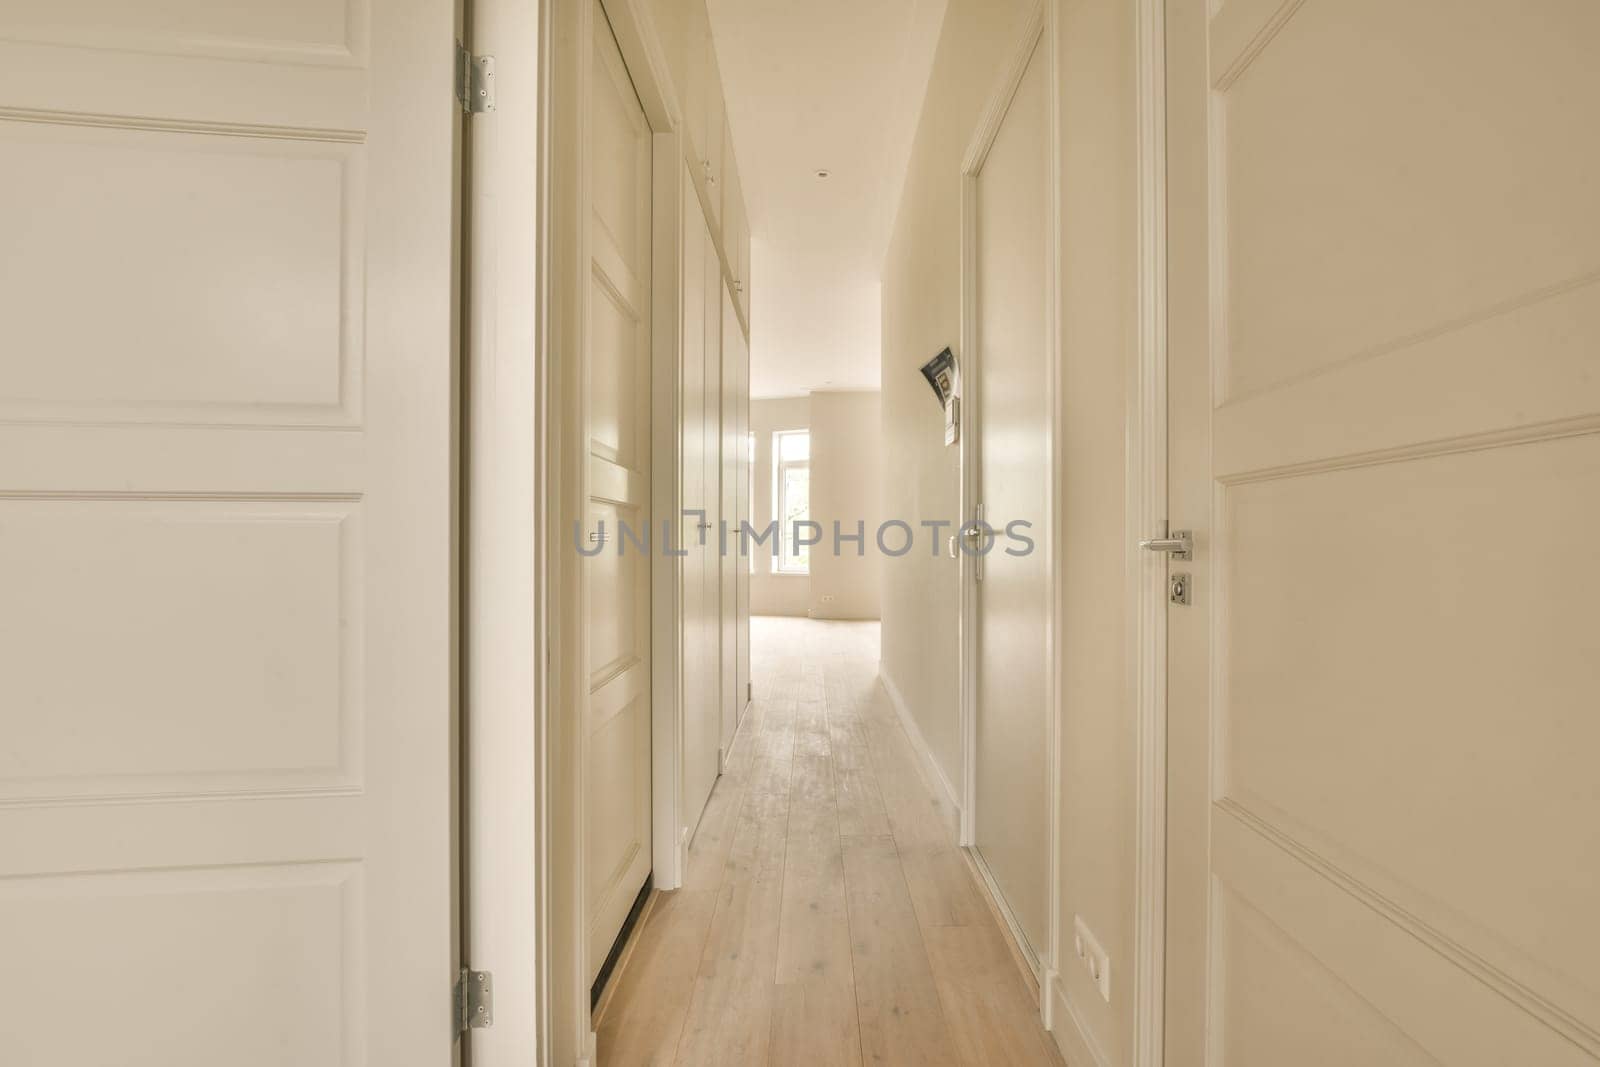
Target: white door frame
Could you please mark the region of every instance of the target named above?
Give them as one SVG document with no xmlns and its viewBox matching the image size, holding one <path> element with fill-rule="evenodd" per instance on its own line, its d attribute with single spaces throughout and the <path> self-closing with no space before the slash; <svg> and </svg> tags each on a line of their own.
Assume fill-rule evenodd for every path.
<svg viewBox="0 0 1600 1067">
<path fill-rule="evenodd" d="M 1060 137 L 1056 0 L 1044 0 L 1031 9 L 1016 44 L 988 98 L 962 162 L 962 319 L 959 376 L 963 423 L 960 441 L 960 494 L 962 522 L 972 522 L 980 502 L 978 370 L 982 359 L 978 341 L 977 271 L 979 177 L 1030 62 L 1038 49 L 1045 48 L 1051 136 L 1047 215 L 1050 240 L 1045 279 L 1047 390 L 1051 399 L 1046 427 L 1049 477 L 1045 496 L 1051 531 L 1041 542 L 1051 590 L 1045 645 L 1051 650 L 1047 694 L 1049 899 L 1047 943 L 1040 959 L 1033 960 L 1021 928 L 976 849 L 977 747 L 977 584 L 975 559 L 958 548 L 960 576 L 960 722 L 962 745 L 960 844 L 969 851 L 1019 949 L 1040 982 L 1040 1012 L 1049 1028 L 1059 958 L 1060 926 L 1058 913 L 1060 792 L 1061 680 L 1059 675 L 1061 599 L 1060 563 L 1058 547 L 1063 412 L 1059 384 L 1059 233 Z"/>
<path fill-rule="evenodd" d="M 549 473 L 545 443 L 550 413 L 551 294 L 548 289 L 550 203 L 549 124 L 545 120 L 552 34 L 550 7 L 505 0 L 473 0 L 463 41 L 473 53 L 497 56 L 497 112 L 470 120 L 465 142 L 463 295 L 464 305 L 462 576 L 461 884 L 463 966 L 494 972 L 498 1014 L 493 1028 L 470 1032 L 471 1059 L 481 1067 L 551 1061 L 551 983 L 548 803 L 549 757 L 545 720 L 550 694 L 545 666 L 549 661 Z"/>
<path fill-rule="evenodd" d="M 1127 529 L 1160 536 L 1160 524 L 1168 518 L 1166 129 L 1165 0 L 1138 0 L 1136 13 L 1137 219 L 1137 353 L 1129 392 Z M 1128 545 L 1128 575 L 1134 614 L 1132 678 L 1136 717 L 1135 820 L 1134 1067 L 1161 1067 L 1164 1061 L 1164 1031 L 1167 796 L 1167 561 L 1163 556 Z"/>
</svg>

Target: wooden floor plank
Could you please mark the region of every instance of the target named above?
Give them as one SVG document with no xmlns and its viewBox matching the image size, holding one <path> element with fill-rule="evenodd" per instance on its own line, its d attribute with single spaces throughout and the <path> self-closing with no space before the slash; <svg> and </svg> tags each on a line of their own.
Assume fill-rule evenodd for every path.
<svg viewBox="0 0 1600 1067">
<path fill-rule="evenodd" d="M 891 829 L 872 764 L 864 730 L 856 712 L 830 705 L 826 708 L 840 832 L 842 836 L 880 836 L 889 834 Z"/>
<path fill-rule="evenodd" d="M 774 1067 L 855 1067 L 863 1063 L 854 989 L 849 983 L 821 978 L 778 985 L 773 1012 L 769 1062 Z"/>
<path fill-rule="evenodd" d="M 619 979 L 597 1031 L 600 1062 L 608 1067 L 640 1067 L 672 1064 L 686 1018 L 699 961 L 716 902 L 714 890 L 681 890 L 659 894 L 626 962 L 625 979 Z"/>
<path fill-rule="evenodd" d="M 772 1009 L 777 987 L 769 982 L 758 982 L 737 974 L 727 973 L 718 975 L 702 975 L 694 980 L 689 1013 L 677 1051 L 675 1063 L 687 1067 L 761 1067 L 768 1063 L 772 1036 Z M 603 1058 L 600 1067 L 611 1067 Z"/>
<path fill-rule="evenodd" d="M 796 702 L 791 700 L 774 701 L 764 716 L 753 745 L 754 762 L 745 787 L 750 792 L 787 793 L 792 775 L 795 734 Z"/>
<path fill-rule="evenodd" d="M 725 777 L 716 782 L 691 843 L 685 867 L 683 889 L 717 889 L 722 883 L 726 861 L 731 848 L 738 817 L 745 795 L 744 786 Z"/>
<path fill-rule="evenodd" d="M 852 958 L 864 1059 L 873 1064 L 938 1067 L 960 1063 L 945 1025 L 942 1007 L 922 936 L 892 837 L 845 837 L 843 844 L 846 890 L 852 941 Z"/>
<path fill-rule="evenodd" d="M 931 847 L 914 846 L 901 850 L 901 863 L 920 923 L 926 927 L 984 925 L 992 920 L 991 912 L 972 876 L 967 861 L 955 846 Z"/>
<path fill-rule="evenodd" d="M 964 1062 L 975 1067 L 1000 1063 L 1022 1067 L 1058 1067 L 1061 1063 L 1052 1038 L 1042 1026 L 1038 1010 L 1002 936 L 992 923 L 924 929 L 924 936 L 946 1020 Z"/>
<path fill-rule="evenodd" d="M 791 793 L 776 981 L 781 985 L 804 980 L 825 980 L 850 985 L 850 944 L 838 820 L 825 716 L 820 702 L 800 705 L 796 723 L 796 751 Z"/>
<path fill-rule="evenodd" d="M 599 1026 L 599 1067 L 673 1063 L 679 1067 L 792 1065 L 1060 1065 L 987 896 L 955 842 L 955 811 L 918 756 L 877 678 L 877 631 L 873 624 L 757 619 L 752 642 L 754 697 L 689 850 L 684 889 L 658 895 L 618 976 Z"/>
<path fill-rule="evenodd" d="M 699 973 L 704 976 L 732 976 L 756 983 L 771 984 L 775 981 L 779 915 L 781 909 L 783 874 L 788 832 L 788 796 L 772 792 L 747 794 L 728 856 L 714 914 L 701 958 Z"/>
</svg>

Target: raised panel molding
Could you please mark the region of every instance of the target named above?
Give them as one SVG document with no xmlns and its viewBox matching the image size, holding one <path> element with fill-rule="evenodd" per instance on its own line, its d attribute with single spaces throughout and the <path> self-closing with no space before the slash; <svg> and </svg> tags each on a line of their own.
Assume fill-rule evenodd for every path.
<svg viewBox="0 0 1600 1067">
<path fill-rule="evenodd" d="M 1499 5 L 1435 0 L 1399 5 L 1370 0 L 1271 6 L 1270 0 L 1230 0 L 1222 12 L 1259 7 L 1275 13 L 1260 33 L 1248 74 L 1214 95 L 1218 228 L 1227 251 L 1219 261 L 1219 313 L 1226 314 L 1225 396 L 1236 399 L 1426 341 L 1457 334 L 1450 351 L 1458 360 L 1476 363 L 1493 333 L 1475 327 L 1593 282 L 1600 270 L 1600 215 L 1578 207 L 1591 202 L 1589 149 L 1548 101 L 1590 98 L 1600 92 L 1600 76 L 1585 52 L 1571 43 L 1600 34 L 1600 8 L 1570 3 L 1562 17 L 1504 19 Z M 1485 80 L 1479 72 L 1499 67 L 1507 55 L 1539 56 L 1540 77 Z M 1449 120 L 1429 121 L 1447 100 Z"/>
<path fill-rule="evenodd" d="M 11 607 L 0 624 L 0 672 L 7 680 L 11 743 L 0 750 L 0 805 L 117 799 L 169 799 L 357 790 L 362 782 L 363 617 L 359 502 L 351 500 L 269 500 L 118 496 L 96 498 L 0 496 L 0 581 Z"/>
<path fill-rule="evenodd" d="M 1214 928 L 1223 977 L 1213 1000 L 1213 1061 L 1218 1064 L 1289 1065 L 1296 1067 L 1346 1067 L 1383 1064 L 1387 1067 L 1436 1067 L 1439 1062 L 1291 936 L 1223 882 L 1213 904 Z"/>
<path fill-rule="evenodd" d="M 365 954 L 363 869 L 356 861 L 230 866 L 0 878 L 0 943 L 6 946 L 6 965 L 30 976 L 0 1010 L 0 1045 L 9 1064 L 102 1063 L 107 1033 L 124 1033 L 140 1044 L 126 1048 L 126 1064 L 226 1063 L 240 1067 L 271 1067 L 290 1064 L 355 1066 L 364 1063 L 366 993 L 361 980 Z M 112 943 L 115 952 L 83 951 Z"/>
<path fill-rule="evenodd" d="M 1600 438 L 1560 434 L 1502 447 L 1409 456 L 1410 460 L 1220 487 L 1214 507 L 1217 615 L 1232 649 L 1219 644 L 1214 696 L 1216 776 L 1225 800 L 1360 886 L 1409 929 L 1437 931 L 1440 953 L 1483 978 L 1550 1025 L 1600 1052 L 1600 976 L 1593 966 L 1593 931 L 1583 886 L 1594 869 L 1595 837 L 1587 821 L 1591 723 L 1584 695 L 1593 676 L 1596 632 L 1578 622 L 1591 580 L 1563 562 L 1582 555 L 1583 526 L 1562 517 L 1578 506 L 1570 487 L 1593 483 L 1600 471 Z M 1562 880 L 1537 876 L 1554 848 L 1562 848 L 1572 875 Z M 1430 541 L 1434 530 L 1453 531 L 1445 545 Z"/>
<path fill-rule="evenodd" d="M 1227 867 L 1249 875 L 1221 883 L 1225 892 L 1250 901 L 1289 939 L 1289 929 L 1310 937 L 1304 946 L 1343 982 L 1400 1015 L 1413 1008 L 1420 1017 L 1401 1028 L 1421 1041 L 1436 1024 L 1438 1037 L 1450 1034 L 1447 1045 L 1423 1041 L 1444 1063 L 1494 1063 L 1587 1064 L 1600 1055 L 1600 1031 L 1483 957 L 1460 937 L 1450 935 L 1373 884 L 1377 876 L 1355 857 L 1334 858 L 1338 853 L 1306 830 L 1289 831 L 1292 821 L 1266 801 L 1244 794 L 1217 799 L 1212 810 L 1212 838 Z M 1534 1036 L 1510 1059 L 1490 1044 L 1477 1048 L 1476 1057 L 1456 1058 L 1476 1041 L 1469 1021 L 1480 1016 L 1462 1006 L 1487 1007 L 1497 1023 L 1484 1029 L 1502 1039 L 1507 1032 Z M 1382 922 L 1389 931 L 1368 930 L 1362 937 L 1347 937 L 1358 914 L 1362 923 Z M 1409 973 L 1423 981 L 1418 989 L 1406 989 L 1404 978 Z M 1490 931 L 1477 931 L 1477 939 L 1499 941 Z M 1379 945 L 1395 946 L 1395 956 L 1385 956 Z M 1426 1024 L 1420 1016 L 1443 1015 Z M 1326 951 L 1344 939 L 1337 954 Z"/>
<path fill-rule="evenodd" d="M 0 20 L 0 40 L 126 52 L 334 66 L 366 65 L 368 54 L 369 0 L 280 0 L 272 4 L 233 4 L 202 0 L 52 0 L 47 4 L 11 4 Z"/>
<path fill-rule="evenodd" d="M 0 106 L 0 122 L 24 122 L 60 126 L 88 126 L 140 131 L 203 134 L 317 142 L 321 141 L 360 144 L 366 141 L 366 131 L 306 126 L 300 127 L 242 123 L 229 123 L 88 112 L 73 112 Z"/>
<path fill-rule="evenodd" d="M 35 117 L 0 122 L 0 221 L 10 253 L 0 264 L 0 305 L 18 355 L 0 370 L 0 421 L 128 425 L 355 427 L 360 425 L 364 337 L 363 146 L 329 138 L 310 142 L 272 130 L 265 135 L 180 124 L 140 125 L 131 120 L 51 122 Z M 80 305 L 83 292 L 101 294 L 92 308 Z"/>
<path fill-rule="evenodd" d="M 1210 66 L 1213 88 L 1223 92 L 1237 80 L 1306 0 L 1227 0 L 1220 4 L 1211 22 Z"/>
</svg>

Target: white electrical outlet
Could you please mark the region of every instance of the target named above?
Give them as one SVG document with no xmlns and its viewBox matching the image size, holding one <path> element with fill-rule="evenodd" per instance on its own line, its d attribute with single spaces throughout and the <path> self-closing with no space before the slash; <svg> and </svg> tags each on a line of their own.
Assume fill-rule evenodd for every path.
<svg viewBox="0 0 1600 1067">
<path fill-rule="evenodd" d="M 1094 981 L 1103 999 L 1109 1003 L 1111 998 L 1110 960 L 1106 953 L 1080 916 L 1074 916 L 1074 951 Z"/>
</svg>

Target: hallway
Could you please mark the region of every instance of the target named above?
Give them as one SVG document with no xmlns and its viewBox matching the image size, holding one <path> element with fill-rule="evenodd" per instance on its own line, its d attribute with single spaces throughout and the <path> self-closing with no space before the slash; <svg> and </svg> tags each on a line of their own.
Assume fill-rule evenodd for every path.
<svg viewBox="0 0 1600 1067">
<path fill-rule="evenodd" d="M 692 845 L 684 888 L 655 896 L 596 1015 L 601 1067 L 641 1064 L 808 1064 L 1028 1065 L 1061 1063 L 1037 1013 L 1037 991 L 1024 977 L 1012 945 L 955 842 L 955 812 L 929 782 L 877 676 L 879 624 L 759 617 L 751 621 L 755 697 Z"/>
</svg>

